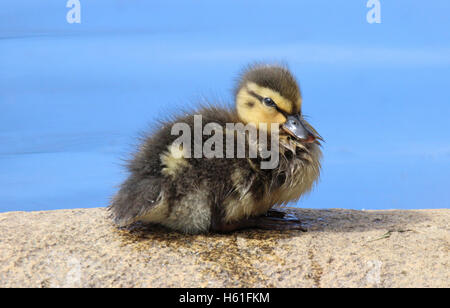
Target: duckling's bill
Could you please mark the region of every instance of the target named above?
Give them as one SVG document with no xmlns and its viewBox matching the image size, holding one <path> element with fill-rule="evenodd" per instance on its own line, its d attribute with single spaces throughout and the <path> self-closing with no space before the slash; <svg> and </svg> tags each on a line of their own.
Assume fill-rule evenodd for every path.
<svg viewBox="0 0 450 308">
<path fill-rule="evenodd" d="M 314 133 L 310 130 L 308 128 L 304 121 L 299 114 L 295 115 L 291 115 L 287 116 L 286 122 L 282 125 L 282 129 L 290 135 L 300 141 L 306 143 L 310 143 L 314 142 L 317 138 Z"/>
</svg>

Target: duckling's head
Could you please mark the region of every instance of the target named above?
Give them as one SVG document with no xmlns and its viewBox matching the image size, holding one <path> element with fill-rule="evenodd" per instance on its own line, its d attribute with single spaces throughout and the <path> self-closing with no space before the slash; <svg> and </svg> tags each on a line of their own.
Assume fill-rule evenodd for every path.
<svg viewBox="0 0 450 308">
<path fill-rule="evenodd" d="M 301 111 L 302 99 L 300 89 L 295 78 L 286 67 L 278 65 L 257 64 L 249 67 L 242 73 L 236 89 L 236 96 L 235 100 L 237 113 L 240 121 L 245 124 L 253 123 L 257 128 L 266 127 L 270 130 L 271 124 L 276 123 L 280 125 L 280 135 L 290 136 L 303 143 L 311 143 L 321 138 L 311 125 L 303 119 Z M 263 127 L 259 124 L 265 124 Z"/>
</svg>

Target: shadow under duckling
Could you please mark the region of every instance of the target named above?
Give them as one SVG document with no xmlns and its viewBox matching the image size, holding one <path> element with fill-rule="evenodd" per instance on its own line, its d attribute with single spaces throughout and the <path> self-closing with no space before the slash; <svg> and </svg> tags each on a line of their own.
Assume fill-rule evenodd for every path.
<svg viewBox="0 0 450 308">
<path fill-rule="evenodd" d="M 310 191 L 320 174 L 321 144 L 322 139 L 313 127 L 302 117 L 301 110 L 302 101 L 300 89 L 295 78 L 286 67 L 277 65 L 258 64 L 247 67 L 240 76 L 235 92 L 235 109 L 215 106 L 204 106 L 193 112 L 176 117 L 172 120 L 161 123 L 160 128 L 145 138 L 142 144 L 127 165 L 130 174 L 110 203 L 109 209 L 117 225 L 125 226 L 137 221 L 160 224 L 168 228 L 191 234 L 207 232 L 228 232 L 245 228 L 256 228 L 282 230 L 296 229 L 304 230 L 296 216 L 272 207 L 297 200 L 305 193 Z M 262 149 L 263 139 L 258 138 L 267 134 L 265 146 L 276 154 L 277 164 L 268 169 L 262 167 L 267 158 Z M 188 142 L 179 143 L 179 125 L 177 134 L 173 134 L 176 124 L 181 124 Z M 239 154 L 236 144 L 240 139 L 249 150 Z M 229 124 L 242 124 L 245 129 L 230 131 Z M 249 134 L 250 128 L 254 128 L 258 137 L 256 144 Z M 215 155 L 202 151 L 207 142 Z M 211 134 L 215 131 L 215 142 L 211 144 L 210 136 L 205 131 Z M 200 132 L 200 141 L 196 138 Z M 252 157 L 252 145 L 255 150 Z"/>
</svg>

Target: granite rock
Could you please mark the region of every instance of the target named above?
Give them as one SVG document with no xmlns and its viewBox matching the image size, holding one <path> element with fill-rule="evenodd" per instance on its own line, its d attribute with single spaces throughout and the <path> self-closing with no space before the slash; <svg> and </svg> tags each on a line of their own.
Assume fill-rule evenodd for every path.
<svg viewBox="0 0 450 308">
<path fill-rule="evenodd" d="M 393 210 L 379 211 L 288 209 L 301 219 L 308 232 L 292 231 L 285 232 L 275 231 L 248 230 L 227 234 L 185 235 L 154 226 L 146 226 L 138 223 L 128 228 L 119 229 L 114 226 L 104 208 L 32 212 L 14 212 L 0 213 L 0 287 L 450 287 L 449 226 L 450 210 Z"/>
</svg>

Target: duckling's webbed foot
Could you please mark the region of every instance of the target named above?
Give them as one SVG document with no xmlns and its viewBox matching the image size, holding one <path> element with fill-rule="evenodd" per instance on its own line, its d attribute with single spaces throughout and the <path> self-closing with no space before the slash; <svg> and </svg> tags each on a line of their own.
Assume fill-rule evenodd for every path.
<svg viewBox="0 0 450 308">
<path fill-rule="evenodd" d="M 256 217 L 251 217 L 243 219 L 242 220 L 230 223 L 217 222 L 212 225 L 211 230 L 217 232 L 230 232 L 242 229 L 255 228 L 267 230 L 277 230 L 281 231 L 288 230 L 298 230 L 306 232 L 307 230 L 303 227 L 298 219 L 295 215 L 280 210 L 270 209 L 265 215 Z"/>
<path fill-rule="evenodd" d="M 288 230 L 298 230 L 306 232 L 307 230 L 302 226 L 300 220 L 294 215 L 280 210 L 270 209 L 265 215 L 253 218 L 256 222 L 255 227 L 262 229 L 271 230 L 281 230 L 279 231 Z"/>
</svg>

